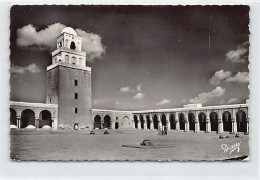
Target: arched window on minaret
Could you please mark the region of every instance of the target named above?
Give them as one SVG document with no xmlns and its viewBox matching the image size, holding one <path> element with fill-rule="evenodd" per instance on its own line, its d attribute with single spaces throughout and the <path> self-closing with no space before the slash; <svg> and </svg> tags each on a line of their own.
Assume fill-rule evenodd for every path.
<svg viewBox="0 0 260 180">
<path fill-rule="evenodd" d="M 73 56 L 71 60 L 71 62 L 74 66 L 76 64 L 77 58 Z"/>
<path fill-rule="evenodd" d="M 65 63 L 69 63 L 69 56 L 67 55 L 65 55 Z"/>
<path fill-rule="evenodd" d="M 75 50 L 76 48 L 75 42 L 72 41 L 70 47 L 70 49 Z"/>
</svg>

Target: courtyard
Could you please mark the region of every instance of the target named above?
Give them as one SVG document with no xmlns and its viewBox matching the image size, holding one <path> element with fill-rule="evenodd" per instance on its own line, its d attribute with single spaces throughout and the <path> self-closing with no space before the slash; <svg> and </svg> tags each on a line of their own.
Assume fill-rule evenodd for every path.
<svg viewBox="0 0 260 180">
<path fill-rule="evenodd" d="M 59 160 L 68 161 L 72 160 L 77 161 L 113 160 L 125 161 L 123 160 L 136 161 L 134 160 L 143 161 L 149 160 L 160 161 L 198 161 L 205 160 L 207 161 L 224 160 L 244 156 L 249 156 L 249 136 L 240 133 L 238 138 L 234 134 L 222 133 L 223 137 L 229 136 L 229 138 L 218 139 L 220 135 L 213 132 L 209 133 L 199 132 L 200 133 L 169 131 L 167 136 L 156 135 L 159 133 L 155 130 L 138 130 L 134 129 L 122 130 L 107 130 L 110 134 L 104 134 L 104 130 L 94 130 L 95 135 L 90 135 L 90 130 L 82 130 L 78 131 L 70 130 L 59 130 L 55 131 L 41 130 L 27 130 L 11 130 L 10 135 L 10 155 L 11 159 L 20 161 L 21 160 L 29 161 L 34 160 L 44 161 L 48 160 L 55 161 Z M 145 139 L 151 140 L 154 145 L 152 148 L 148 147 L 144 148 L 138 145 Z M 226 144 L 228 148 L 239 143 L 239 152 L 236 148 L 232 153 L 230 148 L 226 153 L 221 147 L 222 144 Z"/>
</svg>

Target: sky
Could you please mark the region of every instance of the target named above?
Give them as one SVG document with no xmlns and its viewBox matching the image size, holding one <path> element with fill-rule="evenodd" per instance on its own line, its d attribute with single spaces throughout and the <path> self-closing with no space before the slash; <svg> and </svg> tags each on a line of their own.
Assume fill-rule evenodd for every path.
<svg viewBox="0 0 260 180">
<path fill-rule="evenodd" d="M 35 102 L 45 103 L 46 95 L 46 67 L 51 64 L 51 52 L 55 50 L 56 38 L 61 32 L 64 27 L 71 27 L 75 29 L 78 35 L 82 37 L 83 45 L 82 49 L 87 52 L 87 66 L 92 67 L 92 107 L 100 109 L 141 110 L 171 108 L 181 107 L 185 104 L 202 103 L 202 106 L 244 103 L 249 97 L 249 31 L 249 7 L 245 6 L 12 6 L 10 14 L 11 19 L 10 30 L 10 59 L 11 63 L 10 72 L 10 100 L 14 101 Z"/>
</svg>

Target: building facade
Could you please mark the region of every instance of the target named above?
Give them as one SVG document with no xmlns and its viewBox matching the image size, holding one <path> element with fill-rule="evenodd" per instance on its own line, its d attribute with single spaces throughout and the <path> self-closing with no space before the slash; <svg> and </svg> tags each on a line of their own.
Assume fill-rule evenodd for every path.
<svg viewBox="0 0 260 180">
<path fill-rule="evenodd" d="M 46 104 L 38 103 L 14 102 L 10 101 L 10 122 L 11 128 L 21 129 L 26 128 L 37 129 L 42 128 L 63 129 L 127 129 L 156 130 L 165 127 L 169 130 L 181 131 L 204 132 L 214 132 L 218 133 L 227 132 L 233 133 L 240 132 L 249 133 L 249 111 L 248 107 L 249 101 L 244 104 L 213 106 L 202 107 L 202 104 L 191 104 L 185 105 L 181 108 L 164 109 L 137 111 L 104 110 L 98 109 L 92 109 L 91 82 L 91 68 L 86 65 L 86 54 L 82 49 L 82 40 L 72 28 L 66 27 L 57 38 L 57 49 L 52 52 L 52 64 L 47 67 L 47 91 Z"/>
</svg>

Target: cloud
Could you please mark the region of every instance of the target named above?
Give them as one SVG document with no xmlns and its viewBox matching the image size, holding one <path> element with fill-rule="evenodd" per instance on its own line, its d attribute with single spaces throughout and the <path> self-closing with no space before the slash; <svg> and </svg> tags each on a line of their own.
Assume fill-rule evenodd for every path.
<svg viewBox="0 0 260 180">
<path fill-rule="evenodd" d="M 196 97 L 189 100 L 190 103 L 205 103 L 210 99 L 214 97 L 218 97 L 221 96 L 225 93 L 225 89 L 219 86 L 217 87 L 211 91 L 209 92 L 204 92 L 200 94 Z"/>
<path fill-rule="evenodd" d="M 17 38 L 16 42 L 17 46 L 22 47 L 29 47 L 35 45 L 41 48 L 39 49 L 42 50 L 51 50 L 49 51 L 56 49 L 56 39 L 60 34 L 62 31 L 66 26 L 62 24 L 58 23 L 54 24 L 50 25 L 46 28 L 39 31 L 37 31 L 37 28 L 30 24 L 21 28 L 20 27 L 17 31 Z M 93 59 L 97 58 L 101 58 L 103 54 L 105 54 L 106 50 L 104 46 L 103 46 L 101 42 L 102 38 L 99 35 L 92 33 L 87 32 L 81 29 L 74 29 L 77 33 L 82 39 L 82 50 L 86 52 L 88 62 L 89 61 L 93 61 Z"/>
<path fill-rule="evenodd" d="M 131 87 L 125 86 L 127 87 L 121 87 L 120 90 L 122 92 L 135 92 L 135 90 L 130 88 Z"/>
<path fill-rule="evenodd" d="M 232 98 L 227 101 L 228 104 L 237 103 L 241 100 L 237 98 Z"/>
<path fill-rule="evenodd" d="M 140 93 L 142 86 L 142 84 L 140 84 L 136 86 L 138 92 L 139 91 Z"/>
<path fill-rule="evenodd" d="M 93 59 L 97 58 L 101 58 L 104 53 L 105 55 L 106 49 L 102 44 L 101 41 L 102 40 L 101 36 L 97 35 L 97 34 L 85 32 L 84 30 L 80 29 L 76 29 L 77 35 L 81 37 L 82 39 L 82 50 L 86 52 L 87 56 L 87 59 L 92 61 Z"/>
<path fill-rule="evenodd" d="M 221 81 L 226 79 L 230 77 L 231 76 L 231 72 L 229 71 L 220 70 L 216 72 L 215 73 L 211 79 L 210 80 L 210 84 L 215 85 L 217 85 L 221 83 Z"/>
<path fill-rule="evenodd" d="M 134 99 L 139 100 L 139 99 L 143 99 L 145 95 L 146 94 L 140 92 L 138 93 L 134 96 Z"/>
<path fill-rule="evenodd" d="M 238 48 L 234 50 L 230 50 L 230 51 L 226 53 L 226 60 L 233 63 L 242 63 L 247 61 L 248 60 L 249 48 L 249 41 L 247 41 L 245 42 L 237 47 Z"/>
<path fill-rule="evenodd" d="M 27 71 L 33 73 L 37 73 L 41 72 L 41 70 L 38 66 L 34 64 L 30 64 L 30 65 L 24 67 L 20 66 L 11 65 L 10 70 L 11 73 L 22 74 L 23 74 Z"/>
<path fill-rule="evenodd" d="M 167 104 L 169 104 L 171 101 L 167 99 L 165 99 L 156 103 L 157 106 L 161 106 Z"/>
<path fill-rule="evenodd" d="M 66 26 L 62 24 L 58 23 L 54 23 L 56 24 L 49 25 L 48 27 L 37 32 L 36 27 L 30 24 L 21 28 L 18 28 L 17 33 L 17 38 L 16 42 L 17 46 L 22 47 L 36 45 L 40 47 L 47 47 L 45 48 L 54 50 L 56 47 L 56 39 L 57 37 L 62 31 Z"/>
<path fill-rule="evenodd" d="M 245 83 L 249 82 L 249 73 L 247 72 L 238 72 L 235 76 L 227 78 L 226 81 L 229 82 Z"/>
<path fill-rule="evenodd" d="M 185 99 L 184 99 L 180 102 L 185 103 L 188 101 Z"/>
</svg>

